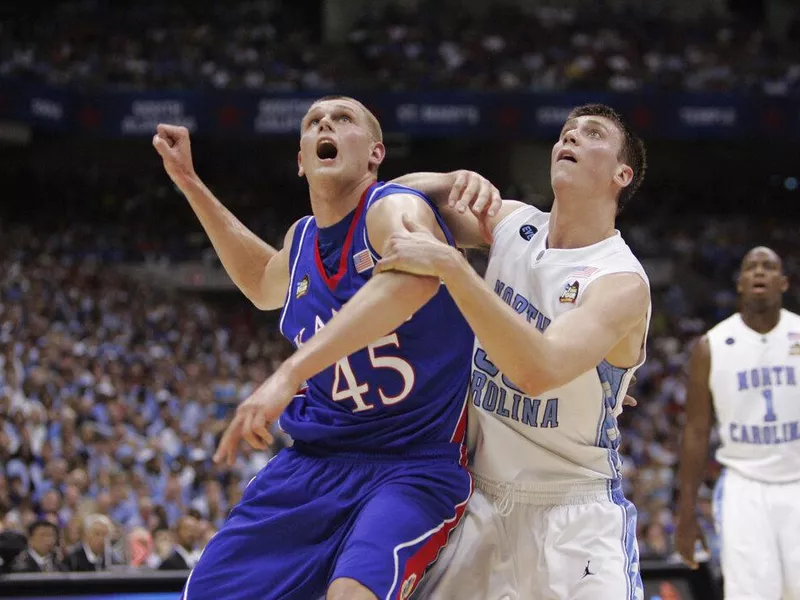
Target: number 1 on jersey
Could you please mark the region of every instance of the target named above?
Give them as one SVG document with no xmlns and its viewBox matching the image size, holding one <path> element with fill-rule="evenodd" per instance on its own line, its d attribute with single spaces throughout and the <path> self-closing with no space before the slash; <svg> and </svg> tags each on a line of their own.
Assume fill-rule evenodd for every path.
<svg viewBox="0 0 800 600">
<path fill-rule="evenodd" d="M 762 393 L 766 401 L 766 413 L 764 419 L 765 422 L 773 422 L 777 420 L 777 417 L 774 411 L 772 392 L 771 388 L 763 389 Z"/>
</svg>

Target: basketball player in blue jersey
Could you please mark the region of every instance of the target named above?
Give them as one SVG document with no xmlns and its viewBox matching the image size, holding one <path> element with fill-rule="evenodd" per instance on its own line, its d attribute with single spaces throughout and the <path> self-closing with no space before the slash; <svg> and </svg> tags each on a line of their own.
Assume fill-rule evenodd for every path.
<svg viewBox="0 0 800 600">
<path fill-rule="evenodd" d="M 313 215 L 299 220 L 287 233 L 283 250 L 277 251 L 248 231 L 219 202 L 193 171 L 188 133 L 185 128 L 160 125 L 153 141 L 168 174 L 189 200 L 233 281 L 261 309 L 281 309 L 280 330 L 298 349 L 238 410 L 221 441 L 215 459 L 232 462 L 242 438 L 257 448 L 271 442 L 269 426 L 277 421 L 294 440 L 293 447 L 278 454 L 250 483 L 221 531 L 212 540 L 186 583 L 183 599 L 332 599 L 408 598 L 460 519 L 473 489 L 464 454 L 467 382 L 473 335 L 445 288 L 435 278 L 396 273 L 372 274 L 390 235 L 404 229 L 404 217 L 445 244 L 452 244 L 451 236 L 426 197 L 413 189 L 377 182 L 377 171 L 385 155 L 379 121 L 360 103 L 348 97 L 328 97 L 313 103 L 302 122 L 298 169 L 308 181 Z"/>
</svg>

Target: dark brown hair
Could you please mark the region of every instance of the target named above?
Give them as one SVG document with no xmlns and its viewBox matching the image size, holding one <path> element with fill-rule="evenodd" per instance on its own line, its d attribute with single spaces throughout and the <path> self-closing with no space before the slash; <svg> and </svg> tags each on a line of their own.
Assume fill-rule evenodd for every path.
<svg viewBox="0 0 800 600">
<path fill-rule="evenodd" d="M 618 128 L 623 138 L 621 150 L 618 156 L 619 160 L 630 167 L 634 173 L 631 183 L 620 191 L 618 198 L 618 214 L 641 187 L 647 168 L 647 161 L 645 143 L 631 129 L 614 109 L 606 105 L 600 104 L 587 104 L 575 108 L 570 113 L 567 120 L 583 116 L 593 116 L 606 118 Z"/>
</svg>

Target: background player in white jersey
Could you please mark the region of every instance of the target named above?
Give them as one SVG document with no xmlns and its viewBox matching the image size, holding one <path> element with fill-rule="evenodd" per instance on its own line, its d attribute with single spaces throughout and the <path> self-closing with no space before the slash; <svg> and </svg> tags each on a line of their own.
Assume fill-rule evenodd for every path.
<svg viewBox="0 0 800 600">
<path fill-rule="evenodd" d="M 477 336 L 471 386 L 470 438 L 473 472 L 480 491 L 471 501 L 467 517 L 424 587 L 420 597 L 448 599 L 614 599 L 643 597 L 636 539 L 636 511 L 621 493 L 617 417 L 634 370 L 644 361 L 644 347 L 650 312 L 649 286 L 645 273 L 614 226 L 617 211 L 637 189 L 645 172 L 645 148 L 610 107 L 590 104 L 572 111 L 552 151 L 551 179 L 556 201 L 549 215 L 531 206 L 505 205 L 491 221 L 494 240 L 484 283 L 460 255 L 409 223 L 409 232 L 392 235 L 379 269 L 440 276 Z M 444 218 L 469 220 L 473 215 L 448 213 Z M 453 223 L 456 238 L 463 228 Z"/>
<path fill-rule="evenodd" d="M 679 480 L 680 492 L 676 546 L 683 559 L 696 568 L 694 549 L 700 534 L 695 512 L 697 494 L 707 463 L 712 415 L 715 411 L 721 443 L 715 457 L 726 468 L 717 485 L 714 510 L 722 544 L 721 556 L 726 600 L 791 600 L 800 598 L 800 396 L 800 316 L 782 308 L 782 294 L 789 288 L 780 257 L 770 248 L 756 247 L 748 252 L 742 262 L 737 285 L 740 301 L 740 311 L 709 330 L 693 349 L 689 367 L 690 374 Z"/>
</svg>

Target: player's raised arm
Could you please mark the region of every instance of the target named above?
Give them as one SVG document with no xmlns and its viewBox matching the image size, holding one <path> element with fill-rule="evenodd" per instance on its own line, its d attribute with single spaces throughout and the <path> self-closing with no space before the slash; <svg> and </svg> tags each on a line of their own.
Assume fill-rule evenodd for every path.
<svg viewBox="0 0 800 600">
<path fill-rule="evenodd" d="M 512 200 L 502 200 L 497 188 L 479 174 L 471 171 L 461 170 L 447 173 L 420 172 L 404 175 L 394 180 L 395 183 L 421 191 L 434 201 L 452 234 L 458 246 L 463 248 L 487 246 L 491 244 L 493 230 L 502 219 L 526 204 Z"/>
<path fill-rule="evenodd" d="M 696 540 L 703 540 L 696 517 L 696 499 L 708 463 L 709 440 L 713 417 L 712 398 L 709 386 L 711 358 L 708 340 L 704 335 L 693 348 L 689 364 L 689 374 L 679 474 L 678 480 L 679 484 L 678 524 L 676 532 L 676 549 L 685 563 L 694 568 L 698 567 L 694 557 Z"/>
<path fill-rule="evenodd" d="M 290 402 L 301 383 L 314 375 L 398 328 L 435 295 L 440 285 L 439 278 L 412 275 L 405 273 L 377 273 L 363 286 L 322 329 L 318 331 L 278 368 L 276 372 L 237 409 L 237 415 L 220 443 L 214 460 L 232 462 L 242 436 L 254 447 L 264 447 L 272 441 L 268 426 L 276 420 Z M 366 218 L 369 240 L 372 246 L 382 253 L 393 233 L 404 230 L 404 218 L 443 243 L 444 236 L 432 210 L 422 199 L 413 195 L 396 194 L 386 197 L 369 209 Z"/>
<path fill-rule="evenodd" d="M 288 257 L 294 225 L 287 234 L 283 251 L 279 251 L 262 240 L 245 226 L 218 200 L 197 175 L 193 166 L 189 134 L 185 127 L 159 124 L 152 143 L 163 160 L 165 170 L 175 184 L 186 197 L 209 237 L 226 271 L 238 288 L 259 308 L 264 310 L 280 308 L 285 298 L 289 278 Z"/>
</svg>

